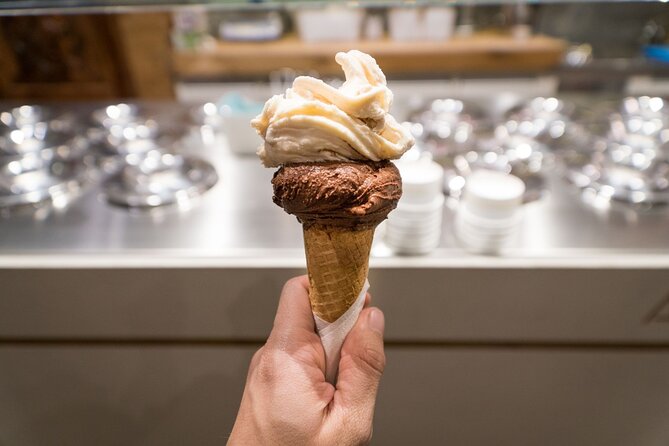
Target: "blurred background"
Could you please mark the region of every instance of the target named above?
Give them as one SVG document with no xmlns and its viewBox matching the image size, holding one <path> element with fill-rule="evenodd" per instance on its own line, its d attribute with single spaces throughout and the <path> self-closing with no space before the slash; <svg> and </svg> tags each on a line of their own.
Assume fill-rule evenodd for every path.
<svg viewBox="0 0 669 446">
<path fill-rule="evenodd" d="M 342 1 L 0 0 L 0 445 L 220 444 L 226 441 L 237 411 L 250 358 L 269 334 L 282 282 L 305 271 L 300 224 L 271 202 L 273 169 L 264 169 L 255 154 L 261 141 L 249 124 L 271 95 L 283 93 L 297 76 L 310 74 L 338 87 L 345 79 L 333 56 L 339 51 L 358 49 L 375 57 L 395 95 L 391 113 L 416 137 L 416 145 L 398 162 L 405 194 L 391 217 L 376 230 L 369 275 L 375 302 L 386 313 L 388 364 L 378 401 L 373 444 L 524 445 L 665 445 L 669 443 L 669 12 L 664 1 L 458 0 L 445 2 L 385 0 Z"/>
</svg>

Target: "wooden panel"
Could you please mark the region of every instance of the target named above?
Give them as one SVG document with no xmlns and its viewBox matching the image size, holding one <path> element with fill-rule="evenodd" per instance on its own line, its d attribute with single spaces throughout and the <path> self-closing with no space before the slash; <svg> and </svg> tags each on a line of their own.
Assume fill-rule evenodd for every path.
<svg viewBox="0 0 669 446">
<path fill-rule="evenodd" d="M 76 16 L 42 16 L 6 17 L 0 20 L 0 96 L 7 98 L 28 100 L 43 99 L 88 99 L 111 98 L 119 95 L 121 91 L 109 40 L 109 31 L 105 16 L 88 15 Z"/>
<path fill-rule="evenodd" d="M 514 342 L 669 342 L 669 324 L 663 316 L 652 318 L 666 302 L 669 291 L 669 274 L 668 270 L 512 269 L 413 269 L 373 268 L 369 273 L 375 303 L 385 311 L 388 319 L 388 339 L 396 341 Z M 0 337 L 58 337 L 260 339 L 265 337 L 271 326 L 280 289 L 287 278 L 303 272 L 297 269 L 238 269 L 0 270 Z"/>
<path fill-rule="evenodd" d="M 669 384 L 669 355 L 665 352 L 635 352 L 565 351 L 559 352 L 438 349 L 418 350 L 388 349 L 388 364 L 378 401 L 373 445 L 446 445 L 460 446 L 493 445 L 590 446 L 665 446 L 669 441 L 669 398 L 665 395 Z M 238 408 L 247 366 L 255 347 L 142 348 L 128 347 L 78 347 L 26 348 L 4 347 L 0 349 L 0 443 L 9 445 L 40 446 L 47 444 L 88 445 L 223 445 Z"/>
<path fill-rule="evenodd" d="M 171 76 L 171 49 L 169 40 L 170 24 L 169 14 L 155 13 L 153 14 L 122 14 L 109 17 L 115 31 L 114 35 L 119 54 L 120 66 L 118 67 L 126 82 L 127 94 L 134 97 L 145 99 L 172 99 L 174 94 Z"/>
<path fill-rule="evenodd" d="M 456 38 L 443 42 L 396 42 L 388 40 L 376 41 L 362 41 L 354 43 L 304 43 L 293 35 L 274 42 L 255 43 L 221 42 L 211 51 L 176 51 L 173 57 L 174 69 L 179 76 L 189 78 L 214 78 L 228 76 L 263 75 L 280 68 L 287 67 L 303 71 L 316 70 L 320 74 L 341 75 L 341 68 L 333 61 L 336 52 L 355 48 L 373 55 L 387 74 L 474 72 L 528 72 L 545 71 L 558 65 L 567 46 L 564 41 L 544 36 L 535 36 L 521 41 L 508 36 L 485 34 L 467 38 Z"/>
<path fill-rule="evenodd" d="M 130 97 L 150 99 L 170 99 L 174 97 L 171 75 L 171 54 L 169 38 L 169 16 L 165 14 L 120 14 L 116 15 L 77 15 L 10 17 L 0 18 L 0 97 L 29 101 L 49 99 L 70 100 L 125 98 Z"/>
</svg>

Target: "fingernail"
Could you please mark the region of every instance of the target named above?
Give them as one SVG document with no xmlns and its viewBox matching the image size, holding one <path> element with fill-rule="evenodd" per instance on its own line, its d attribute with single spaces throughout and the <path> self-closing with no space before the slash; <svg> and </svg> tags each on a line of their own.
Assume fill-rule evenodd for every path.
<svg viewBox="0 0 669 446">
<path fill-rule="evenodd" d="M 383 312 L 377 308 L 371 308 L 369 312 L 368 321 L 369 326 L 372 330 L 377 332 L 382 335 L 384 333 L 385 323 L 385 318 Z"/>
</svg>

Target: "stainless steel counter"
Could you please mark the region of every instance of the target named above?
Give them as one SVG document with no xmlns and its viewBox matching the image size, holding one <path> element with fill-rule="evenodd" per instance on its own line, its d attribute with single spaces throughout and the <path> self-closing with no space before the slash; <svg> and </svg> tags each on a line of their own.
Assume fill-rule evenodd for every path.
<svg viewBox="0 0 669 446">
<path fill-rule="evenodd" d="M 189 209 L 170 207 L 147 212 L 133 212 L 109 205 L 101 199 L 99 187 L 94 186 L 66 209 L 44 209 L 36 215 L 16 214 L 0 218 L 0 267 L 57 266 L 181 266 L 256 265 L 301 267 L 303 263 L 301 228 L 297 221 L 272 203 L 270 182 L 273 170 L 263 168 L 255 157 L 230 154 L 224 140 L 214 147 L 206 148 L 186 141 L 187 151 L 198 153 L 215 163 L 220 175 L 220 182 Z M 624 206 L 611 209 L 598 209 L 582 202 L 578 192 L 556 175 L 548 178 L 548 194 L 540 200 L 526 205 L 522 229 L 510 248 L 499 258 L 468 255 L 460 248 L 451 231 L 452 211 L 446 207 L 442 239 L 438 250 L 426 257 L 394 257 L 377 239 L 373 252 L 372 265 L 409 267 L 416 266 L 577 266 L 666 267 L 669 263 L 669 213 L 666 209 L 638 212 Z"/>
<path fill-rule="evenodd" d="M 304 271 L 300 224 L 271 202 L 271 170 L 262 168 L 255 157 L 232 156 L 223 142 L 210 150 L 189 142 L 187 148 L 209 158 L 219 170 L 220 182 L 189 210 L 166 208 L 150 213 L 132 212 L 105 204 L 96 186 L 64 210 L 0 218 L 0 401 L 0 418 L 10 420 L 1 436 L 16 444 L 39 443 L 42 438 L 76 438 L 70 443 L 120 444 L 142 439 L 147 444 L 163 444 L 166 438 L 198 439 L 198 444 L 218 444 L 232 425 L 246 373 L 248 361 L 271 329 L 278 293 L 286 279 Z M 447 437 L 455 444 L 547 444 L 545 439 L 559 438 L 556 444 L 666 444 L 669 407 L 663 389 L 667 388 L 669 335 L 669 214 L 667 210 L 644 213 L 597 209 L 581 203 L 576 192 L 555 175 L 548 178 L 549 194 L 526 206 L 522 231 L 503 257 L 473 256 L 459 248 L 451 232 L 452 210 L 444 208 L 444 230 L 439 249 L 427 257 L 392 257 L 379 239 L 375 242 L 370 279 L 374 301 L 386 313 L 387 366 L 375 416 L 375 435 L 379 444 L 436 443 Z M 583 422 L 597 410 L 598 423 Z M 411 408 L 399 420 L 397 407 Z M 73 416 L 81 423 L 72 428 Z"/>
</svg>

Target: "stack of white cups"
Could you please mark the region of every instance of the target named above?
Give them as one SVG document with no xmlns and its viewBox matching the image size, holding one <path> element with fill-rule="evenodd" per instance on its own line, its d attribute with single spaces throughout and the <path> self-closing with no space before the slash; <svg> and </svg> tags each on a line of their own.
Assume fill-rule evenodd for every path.
<svg viewBox="0 0 669 446">
<path fill-rule="evenodd" d="M 386 224 L 385 235 L 386 244 L 396 253 L 414 255 L 427 254 L 438 246 L 441 235 L 444 197 L 442 192 L 444 172 L 442 167 L 431 160 L 430 156 L 413 161 L 404 161 L 396 162 L 402 177 L 403 194 L 396 209 L 390 213 Z"/>
<path fill-rule="evenodd" d="M 508 242 L 516 232 L 520 224 L 522 216 L 521 212 L 522 200 L 525 189 L 523 181 L 512 175 L 500 172 L 485 170 L 478 170 L 469 175 L 466 180 L 465 190 L 458 206 L 455 222 L 455 233 L 462 244 L 469 252 L 484 254 L 497 254 Z"/>
</svg>

